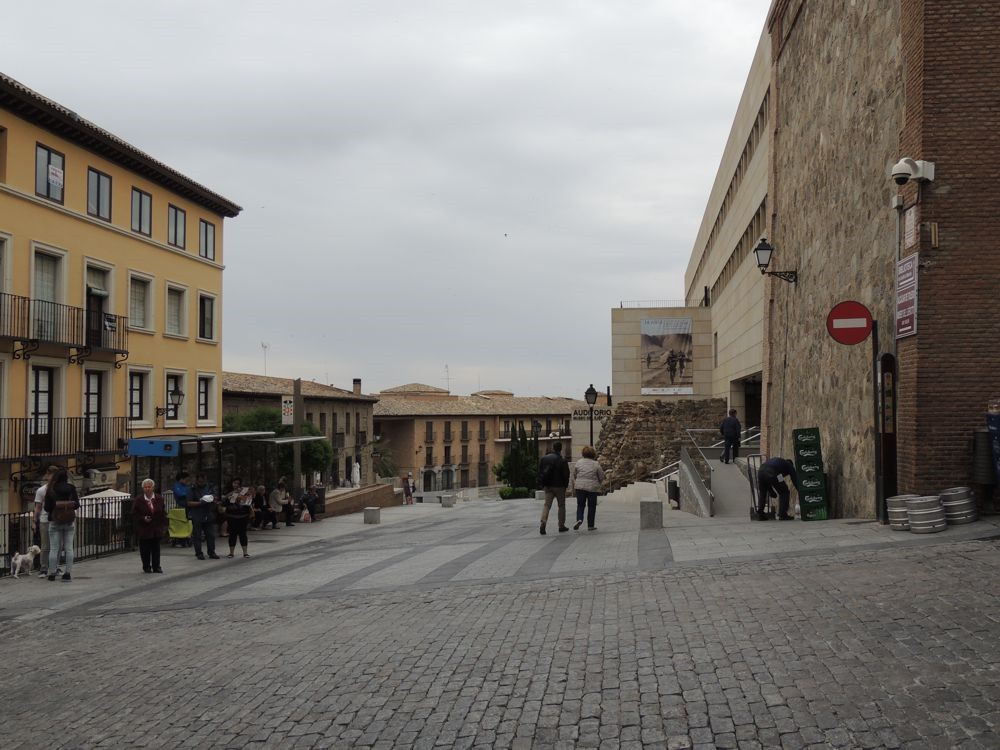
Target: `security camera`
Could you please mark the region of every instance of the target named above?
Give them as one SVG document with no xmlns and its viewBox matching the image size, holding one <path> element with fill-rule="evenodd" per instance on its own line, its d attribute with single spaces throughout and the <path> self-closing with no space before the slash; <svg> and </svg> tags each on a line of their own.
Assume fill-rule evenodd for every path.
<svg viewBox="0 0 1000 750">
<path fill-rule="evenodd" d="M 918 182 L 933 181 L 934 177 L 934 164 L 931 162 L 916 160 L 907 157 L 903 157 L 891 168 L 891 174 L 892 178 L 896 184 L 901 186 L 907 184 L 911 179 Z"/>
</svg>

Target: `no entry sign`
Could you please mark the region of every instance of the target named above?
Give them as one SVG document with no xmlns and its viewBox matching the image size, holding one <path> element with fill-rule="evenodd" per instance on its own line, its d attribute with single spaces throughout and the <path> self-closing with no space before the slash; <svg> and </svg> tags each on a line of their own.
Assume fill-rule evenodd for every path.
<svg viewBox="0 0 1000 750">
<path fill-rule="evenodd" d="M 839 343 L 846 345 L 856 345 L 866 340 L 872 331 L 873 320 L 870 310 L 864 305 L 855 301 L 848 300 L 836 304 L 827 316 L 827 329 L 831 337 Z"/>
</svg>

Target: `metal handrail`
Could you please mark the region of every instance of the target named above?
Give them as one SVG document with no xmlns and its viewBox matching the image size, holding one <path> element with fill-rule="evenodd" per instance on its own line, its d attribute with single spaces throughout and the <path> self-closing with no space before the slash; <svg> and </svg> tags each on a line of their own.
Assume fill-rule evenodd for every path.
<svg viewBox="0 0 1000 750">
<path fill-rule="evenodd" d="M 650 472 L 650 478 L 655 481 L 661 479 L 669 474 L 676 473 L 677 469 L 681 462 L 679 460 L 661 468 Z"/>
</svg>

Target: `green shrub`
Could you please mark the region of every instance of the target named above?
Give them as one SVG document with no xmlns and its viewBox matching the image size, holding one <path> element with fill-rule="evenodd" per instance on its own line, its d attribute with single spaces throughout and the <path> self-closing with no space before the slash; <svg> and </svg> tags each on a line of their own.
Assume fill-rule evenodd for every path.
<svg viewBox="0 0 1000 750">
<path fill-rule="evenodd" d="M 527 487 L 508 487 L 500 487 L 498 491 L 501 498 L 505 500 L 510 499 L 528 498 L 532 497 L 532 493 Z"/>
</svg>

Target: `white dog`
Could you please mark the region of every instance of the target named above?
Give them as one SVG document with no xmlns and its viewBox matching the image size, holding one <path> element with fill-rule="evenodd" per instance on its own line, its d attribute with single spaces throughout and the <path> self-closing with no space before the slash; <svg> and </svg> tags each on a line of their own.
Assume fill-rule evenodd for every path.
<svg viewBox="0 0 1000 750">
<path fill-rule="evenodd" d="M 32 545 L 25 554 L 15 553 L 11 561 L 13 572 L 13 576 L 15 579 L 19 578 L 19 574 L 24 571 L 31 572 L 35 558 L 42 553 L 38 545 Z"/>
</svg>

